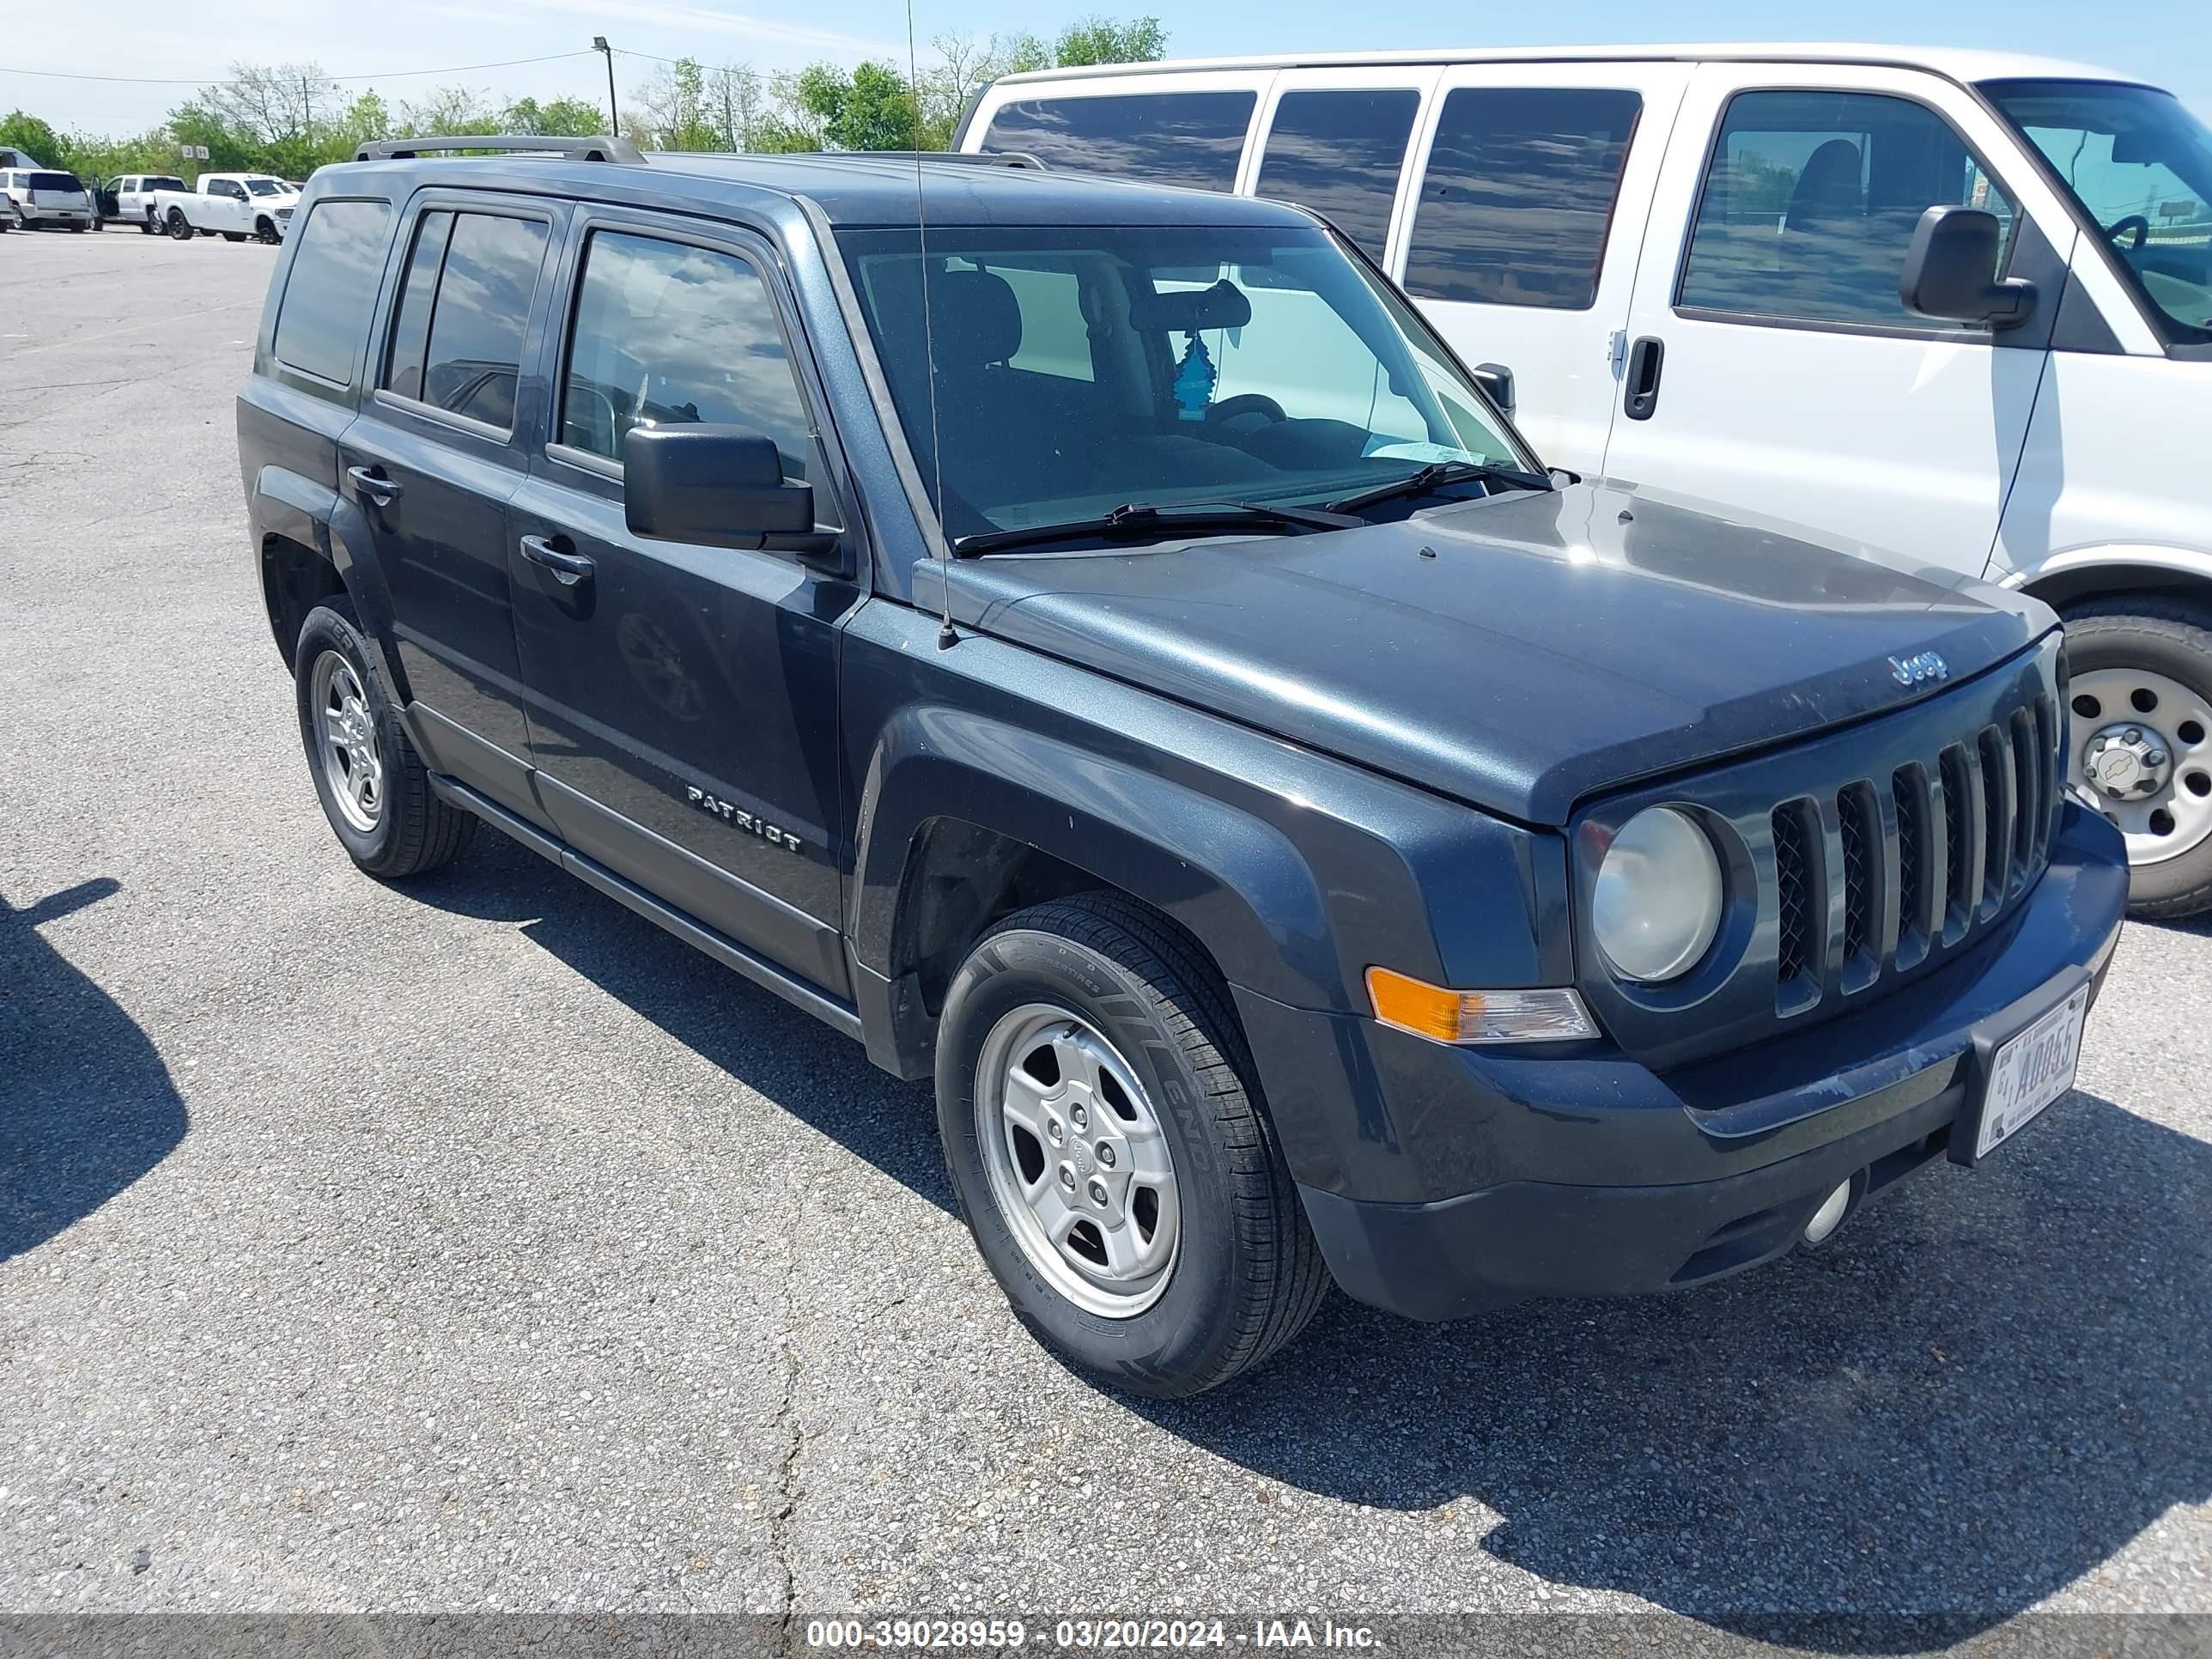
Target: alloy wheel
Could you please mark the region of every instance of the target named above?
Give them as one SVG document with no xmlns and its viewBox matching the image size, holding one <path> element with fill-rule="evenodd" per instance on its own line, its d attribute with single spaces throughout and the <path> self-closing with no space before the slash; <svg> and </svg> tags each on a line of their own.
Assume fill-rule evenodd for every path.
<svg viewBox="0 0 2212 1659">
<path fill-rule="evenodd" d="M 1172 1157 L 1161 1119 L 1127 1060 L 1097 1030 L 1062 1006 L 1033 1003 L 1014 1008 L 996 1023 L 981 1046 L 975 1095 L 979 1140 L 993 1195 L 1025 1259 L 1058 1292 L 1086 1312 L 1109 1318 L 1133 1318 L 1158 1303 L 1173 1273 L 1180 1242 L 1179 1194 Z"/>
<path fill-rule="evenodd" d="M 377 746 L 374 719 L 356 673 L 346 658 L 335 650 L 324 650 L 315 663 L 311 690 L 317 752 L 332 798 L 349 825 L 364 835 L 376 829 L 384 805 L 384 769 Z"/>
</svg>

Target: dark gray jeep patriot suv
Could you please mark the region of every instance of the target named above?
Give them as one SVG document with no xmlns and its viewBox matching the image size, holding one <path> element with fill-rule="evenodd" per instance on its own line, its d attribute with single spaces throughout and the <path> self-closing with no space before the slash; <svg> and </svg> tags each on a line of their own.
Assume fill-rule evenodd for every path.
<svg viewBox="0 0 2212 1659">
<path fill-rule="evenodd" d="M 1183 1395 L 1222 1382 L 1292 1338 L 1328 1286 L 1425 1320 L 1521 1298 L 1691 1286 L 1825 1239 L 1872 1194 L 1938 1157 L 1972 1165 L 2065 1091 L 2127 899 L 2121 837 L 2061 788 L 2067 670 L 2053 615 L 2033 599 L 1703 513 L 1632 485 L 1548 475 L 1501 414 L 1500 378 L 1466 368 L 1344 237 L 1293 206 L 944 160 L 653 156 L 601 139 L 542 157 L 384 155 L 317 173 L 275 271 L 238 423 L 254 554 L 322 809 L 356 864 L 390 880 L 446 864 L 485 821 L 934 1087 L 950 1171 L 981 1253 L 1022 1320 L 1073 1366 L 1139 1394 Z"/>
</svg>

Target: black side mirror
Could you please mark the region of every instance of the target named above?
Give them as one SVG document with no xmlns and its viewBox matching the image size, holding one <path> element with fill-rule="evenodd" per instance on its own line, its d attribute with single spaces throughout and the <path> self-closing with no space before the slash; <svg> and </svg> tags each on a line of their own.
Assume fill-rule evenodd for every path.
<svg viewBox="0 0 2212 1659">
<path fill-rule="evenodd" d="M 819 559 L 837 550 L 840 538 L 816 532 L 812 486 L 784 478 L 781 456 L 772 438 L 735 424 L 690 423 L 632 427 L 623 441 L 625 519 L 631 532 L 659 539 L 745 549 L 775 548 Z"/>
<path fill-rule="evenodd" d="M 1919 218 L 1909 246 L 1899 281 L 1899 296 L 1906 310 L 1931 319 L 2003 328 L 2026 320 L 2037 295 L 2033 283 L 2020 278 L 1998 279 L 1996 272 L 2003 230 L 1996 216 L 1984 210 L 1955 204 L 1930 206 Z"/>
<path fill-rule="evenodd" d="M 1512 369 L 1493 362 L 1475 365 L 1470 372 L 1474 380 L 1482 389 L 1508 421 L 1514 419 L 1516 411 L 1515 382 Z"/>
</svg>

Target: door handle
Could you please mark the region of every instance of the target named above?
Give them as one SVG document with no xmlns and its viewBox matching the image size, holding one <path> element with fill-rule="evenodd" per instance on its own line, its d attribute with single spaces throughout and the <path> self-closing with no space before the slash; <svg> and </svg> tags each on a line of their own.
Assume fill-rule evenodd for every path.
<svg viewBox="0 0 2212 1659">
<path fill-rule="evenodd" d="M 357 465 L 349 468 L 348 476 L 362 498 L 376 505 L 386 505 L 398 499 L 404 492 L 398 483 L 386 477 L 379 468 Z"/>
<path fill-rule="evenodd" d="M 1663 342 L 1657 337 L 1646 336 L 1637 339 L 1629 351 L 1623 412 L 1632 420 L 1648 420 L 1656 409 L 1664 353 Z"/>
<path fill-rule="evenodd" d="M 592 576 L 595 571 L 594 562 L 589 557 L 562 550 L 552 540 L 542 536 L 528 535 L 520 538 L 520 549 L 526 559 L 551 571 L 563 586 L 571 586 Z"/>
</svg>

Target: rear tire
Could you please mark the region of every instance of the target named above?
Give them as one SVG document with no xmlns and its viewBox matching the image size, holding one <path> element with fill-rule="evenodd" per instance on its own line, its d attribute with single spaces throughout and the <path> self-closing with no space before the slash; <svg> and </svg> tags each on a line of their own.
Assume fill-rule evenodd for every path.
<svg viewBox="0 0 2212 1659">
<path fill-rule="evenodd" d="M 191 240 L 195 234 L 194 228 L 185 218 L 180 209 L 173 208 L 168 213 L 167 223 L 168 234 L 174 240 L 181 241 Z"/>
<path fill-rule="evenodd" d="M 2071 675 L 2069 774 L 2127 835 L 2130 866 L 2130 914 L 2145 919 L 2175 920 L 2212 911 L 2212 615 L 2186 602 L 2147 594 L 2081 602 L 2065 611 L 2067 654 Z M 2116 748 L 2157 763 L 2147 776 L 2130 760 L 2118 760 L 2118 793 L 2091 779 L 2088 761 Z"/>
<path fill-rule="evenodd" d="M 441 867 L 457 857 L 474 835 L 476 819 L 435 793 L 388 693 L 376 653 L 343 599 L 313 609 L 302 626 L 293 659 L 300 729 L 316 793 L 332 830 L 358 867 L 380 879 L 398 880 Z"/>
<path fill-rule="evenodd" d="M 1003 921 L 978 942 L 952 981 L 940 1026 L 937 1064 L 939 1118 L 952 1181 L 981 1255 L 1030 1334 L 1078 1372 L 1137 1395 L 1170 1399 L 1215 1388 L 1266 1360 L 1307 1325 L 1330 1282 L 1259 1096 L 1249 1052 L 1218 974 L 1189 942 L 1156 913 L 1117 895 L 1086 894 L 1034 907 Z"/>
</svg>

